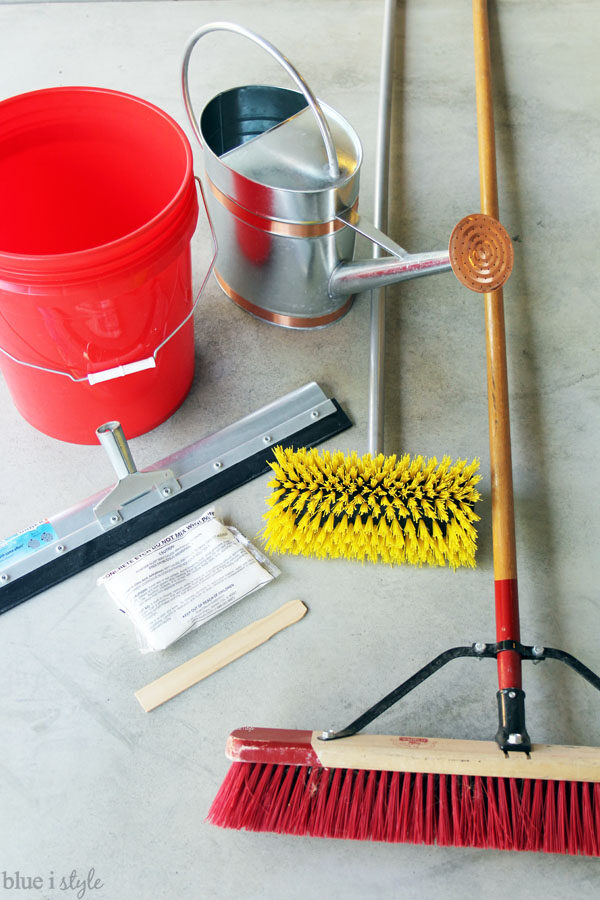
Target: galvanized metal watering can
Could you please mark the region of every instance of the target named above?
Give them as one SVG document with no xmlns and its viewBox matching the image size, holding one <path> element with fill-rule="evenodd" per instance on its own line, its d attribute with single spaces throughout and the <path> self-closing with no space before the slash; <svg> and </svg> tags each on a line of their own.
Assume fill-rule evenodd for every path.
<svg viewBox="0 0 600 900">
<path fill-rule="evenodd" d="M 500 224 L 486 216 L 467 216 L 454 230 L 448 250 L 410 254 L 358 214 L 359 177 L 362 158 L 361 142 L 350 124 L 335 110 L 317 98 L 291 63 L 267 40 L 235 23 L 216 22 L 200 27 L 188 40 L 182 68 L 183 95 L 190 122 L 204 153 L 206 203 L 218 249 L 215 276 L 225 293 L 247 311 L 269 322 L 289 328 L 311 328 L 327 326 L 348 312 L 355 294 L 404 280 L 454 270 L 461 281 L 479 292 L 496 289 L 508 278 L 512 265 L 512 243 Z M 237 87 L 214 96 L 197 120 L 190 98 L 188 70 L 192 50 L 201 37 L 215 31 L 227 31 L 246 37 L 268 52 L 283 67 L 300 90 L 258 85 Z M 388 252 L 390 257 L 352 261 L 357 232 Z"/>
</svg>

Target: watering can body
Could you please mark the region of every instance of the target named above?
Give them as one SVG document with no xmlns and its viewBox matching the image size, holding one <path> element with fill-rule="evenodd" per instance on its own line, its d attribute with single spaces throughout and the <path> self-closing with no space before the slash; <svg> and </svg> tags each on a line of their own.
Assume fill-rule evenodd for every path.
<svg viewBox="0 0 600 900">
<path fill-rule="evenodd" d="M 484 232 L 469 217 L 461 222 L 452 263 L 448 247 L 438 252 L 410 254 L 360 216 L 358 206 L 362 146 L 356 132 L 336 110 L 316 98 L 292 64 L 267 40 L 237 24 L 217 22 L 202 26 L 189 38 L 182 69 L 183 96 L 190 122 L 203 151 L 206 206 L 218 250 L 214 273 L 223 291 L 241 307 L 264 320 L 287 328 L 320 328 L 339 320 L 350 308 L 355 295 L 404 280 L 451 270 L 459 276 L 454 258 L 462 254 L 469 278 L 475 262 L 483 261 L 484 273 L 468 285 L 477 291 L 490 288 L 489 247 L 498 258 L 496 232 Z M 237 86 L 212 98 L 197 119 L 190 98 L 188 71 L 191 51 L 200 38 L 214 31 L 227 31 L 247 38 L 268 52 L 285 70 L 300 90 L 260 85 Z M 357 232 L 390 254 L 357 261 L 353 259 Z"/>
<path fill-rule="evenodd" d="M 357 205 L 361 154 L 360 143 L 341 117 L 322 104 L 341 162 L 340 176 L 333 184 L 328 171 L 326 155 L 311 113 L 301 92 L 265 86 L 244 86 L 217 96 L 205 108 L 199 122 L 203 138 L 206 198 L 218 246 L 215 275 L 224 291 L 237 303 L 261 318 L 286 327 L 317 327 L 327 325 L 344 315 L 351 303 L 350 297 L 329 296 L 328 283 L 332 272 L 342 259 L 352 259 L 356 232 L 335 217 L 337 213 L 350 213 Z"/>
<path fill-rule="evenodd" d="M 374 286 L 375 270 L 386 284 L 399 279 L 372 259 L 350 267 L 344 265 L 353 259 L 357 231 L 391 248 L 392 242 L 358 217 L 358 198 L 362 150 L 358 136 L 342 116 L 320 100 L 336 151 L 339 173 L 332 179 L 325 148 L 312 112 L 301 92 L 276 87 L 249 85 L 220 93 L 207 104 L 200 119 L 204 159 L 207 204 L 219 250 L 215 271 L 218 282 L 231 299 L 250 312 L 272 323 L 293 328 L 322 327 L 336 321 L 348 311 L 355 293 Z M 402 249 L 393 245 L 397 261 L 407 256 Z M 449 267 L 447 254 L 436 261 Z M 396 264 L 401 273 L 409 270 L 406 264 Z"/>
</svg>

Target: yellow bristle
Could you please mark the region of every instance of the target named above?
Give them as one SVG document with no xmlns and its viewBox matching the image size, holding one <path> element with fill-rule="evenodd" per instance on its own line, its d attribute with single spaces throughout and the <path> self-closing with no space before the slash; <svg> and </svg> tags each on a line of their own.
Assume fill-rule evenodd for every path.
<svg viewBox="0 0 600 900">
<path fill-rule="evenodd" d="M 481 477 L 477 475 L 478 461 L 442 459 L 393 455 L 389 457 L 325 452 L 302 448 L 295 450 L 276 447 L 272 466 L 274 477 L 268 484 L 274 491 L 267 501 L 265 536 L 267 549 L 275 552 L 381 561 L 391 564 L 474 566 L 477 534 L 473 524 L 480 519 L 472 507 L 480 499 L 476 486 Z"/>
</svg>

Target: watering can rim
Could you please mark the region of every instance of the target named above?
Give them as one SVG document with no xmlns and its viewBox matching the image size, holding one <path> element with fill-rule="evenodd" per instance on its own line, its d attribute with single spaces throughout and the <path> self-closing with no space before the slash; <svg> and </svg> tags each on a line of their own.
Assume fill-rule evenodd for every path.
<svg viewBox="0 0 600 900">
<path fill-rule="evenodd" d="M 221 155 L 217 154 L 209 145 L 202 124 L 205 112 L 212 103 L 222 97 L 245 88 L 264 88 L 274 91 L 302 96 L 302 92 L 291 88 L 265 84 L 244 84 L 231 87 L 217 93 L 204 105 L 199 118 L 199 126 L 202 138 L 201 149 L 220 165 L 237 176 L 267 187 L 272 190 L 284 192 L 293 195 L 315 195 L 342 188 L 359 176 L 364 156 L 362 142 L 357 132 L 347 119 L 337 110 L 325 101 L 317 98 L 320 108 L 347 134 L 356 151 L 353 170 L 319 187 L 284 187 L 280 185 L 274 185 L 239 172 L 226 162 L 236 151 L 265 137 L 297 118 L 302 114 L 310 114 L 310 109 L 308 104 L 285 119 Z"/>
</svg>

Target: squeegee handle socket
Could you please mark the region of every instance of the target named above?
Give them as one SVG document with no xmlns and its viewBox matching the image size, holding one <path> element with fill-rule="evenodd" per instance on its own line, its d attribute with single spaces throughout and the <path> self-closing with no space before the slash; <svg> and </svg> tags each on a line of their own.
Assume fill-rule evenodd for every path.
<svg viewBox="0 0 600 900">
<path fill-rule="evenodd" d="M 115 421 L 103 424 L 96 429 L 96 434 L 100 443 L 104 448 L 119 479 L 120 480 L 128 476 L 137 472 L 137 470 L 123 430 L 119 422 Z"/>
</svg>

